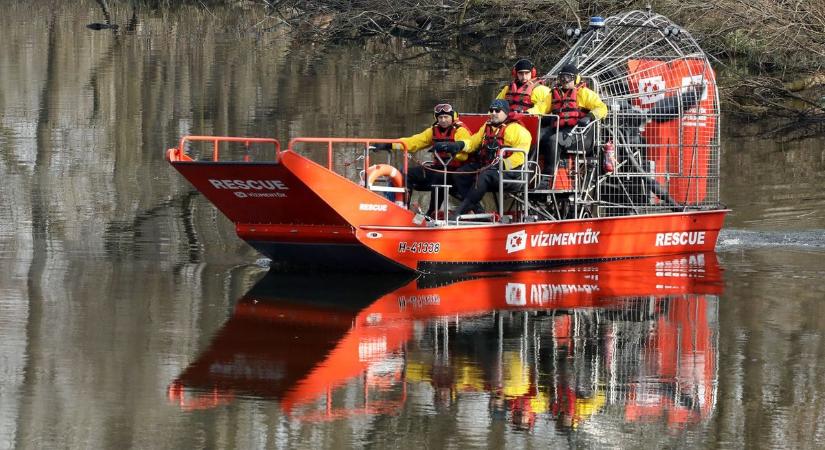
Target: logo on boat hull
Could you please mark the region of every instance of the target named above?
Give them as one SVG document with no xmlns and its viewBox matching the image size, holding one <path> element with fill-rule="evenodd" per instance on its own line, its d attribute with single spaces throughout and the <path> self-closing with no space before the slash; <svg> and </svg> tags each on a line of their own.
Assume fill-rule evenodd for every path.
<svg viewBox="0 0 825 450">
<path fill-rule="evenodd" d="M 526 248 L 527 240 L 527 235 L 526 230 L 521 230 L 507 235 L 506 241 L 506 249 L 508 254 L 524 250 Z"/>
<path fill-rule="evenodd" d="M 508 234 L 506 242 L 506 249 L 508 254 L 524 250 L 527 248 L 528 240 L 531 248 L 579 245 L 592 245 L 599 244 L 600 231 L 593 231 L 589 228 L 583 231 L 564 233 L 546 233 L 543 231 L 528 236 L 526 230 L 522 230 Z"/>
<path fill-rule="evenodd" d="M 531 247 L 547 247 L 560 246 L 587 245 L 598 244 L 601 231 L 592 231 L 589 227 L 586 230 L 577 232 L 552 233 L 547 233 L 540 231 L 530 237 L 530 243 Z"/>
</svg>

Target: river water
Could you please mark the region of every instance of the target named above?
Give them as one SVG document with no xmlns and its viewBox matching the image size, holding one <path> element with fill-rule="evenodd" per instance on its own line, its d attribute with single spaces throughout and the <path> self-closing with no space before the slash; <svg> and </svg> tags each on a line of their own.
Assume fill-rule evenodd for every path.
<svg viewBox="0 0 825 450">
<path fill-rule="evenodd" d="M 825 442 L 825 207 L 825 141 L 822 137 L 786 142 L 761 138 L 747 125 L 726 126 L 723 136 L 722 199 L 732 209 L 715 254 L 454 281 L 268 274 L 260 256 L 234 236 L 233 227 L 163 160 L 163 152 L 185 134 L 273 136 L 399 136 L 417 131 L 430 121 L 432 104 L 450 98 L 463 111 L 483 111 L 508 69 L 477 57 L 488 49 L 470 48 L 461 56 L 440 54 L 390 39 L 336 48 L 296 41 L 253 8 L 222 11 L 184 8 L 159 14 L 131 7 L 116 3 L 110 13 L 121 29 L 94 31 L 84 25 L 105 20 L 96 1 L 4 3 L 0 24 L 0 264 L 0 448 L 145 448 L 514 447 L 822 447 Z"/>
</svg>

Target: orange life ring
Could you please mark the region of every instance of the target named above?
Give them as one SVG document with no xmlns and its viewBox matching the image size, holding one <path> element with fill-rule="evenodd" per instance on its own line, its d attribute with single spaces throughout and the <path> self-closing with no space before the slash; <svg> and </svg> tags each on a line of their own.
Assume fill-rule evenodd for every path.
<svg viewBox="0 0 825 450">
<path fill-rule="evenodd" d="M 372 186 L 380 177 L 389 177 L 393 186 L 399 188 L 404 187 L 404 181 L 401 172 L 392 166 L 387 164 L 377 164 L 369 167 L 366 172 L 367 184 L 368 186 Z M 403 205 L 404 201 L 404 192 L 396 192 L 394 195 L 395 203 Z"/>
</svg>

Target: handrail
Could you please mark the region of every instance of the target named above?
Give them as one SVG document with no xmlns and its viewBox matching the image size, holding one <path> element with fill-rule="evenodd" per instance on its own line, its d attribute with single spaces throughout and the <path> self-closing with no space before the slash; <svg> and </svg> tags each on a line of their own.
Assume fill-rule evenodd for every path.
<svg viewBox="0 0 825 450">
<path fill-rule="evenodd" d="M 523 214 L 522 221 L 526 218 L 529 213 L 528 191 L 529 189 L 529 170 L 526 168 L 529 151 L 523 149 L 507 147 L 499 150 L 499 185 L 498 198 L 499 216 L 504 217 L 504 183 L 515 184 L 523 184 L 523 191 L 525 210 Z M 522 153 L 524 156 L 524 162 L 517 168 L 506 169 L 504 161 L 504 156 L 505 152 Z M 519 179 L 506 180 L 504 176 L 506 172 L 517 173 L 521 175 Z"/>
<path fill-rule="evenodd" d="M 275 160 L 277 163 L 280 159 L 281 145 L 277 139 L 269 138 L 240 137 L 220 136 L 191 135 L 182 137 L 177 149 L 179 157 L 184 154 L 184 146 L 187 141 L 213 142 L 212 161 L 219 161 L 219 144 L 222 142 L 242 142 L 248 148 L 251 143 L 262 143 L 273 144 L 275 147 Z M 244 155 L 244 161 L 249 161 L 248 155 Z"/>
<path fill-rule="evenodd" d="M 369 150 L 370 144 L 379 143 L 397 143 L 401 145 L 404 152 L 404 172 L 406 175 L 407 169 L 407 159 L 408 149 L 406 143 L 399 139 L 365 138 L 347 138 L 325 137 L 300 137 L 289 140 L 288 149 L 294 151 L 294 145 L 297 143 L 324 143 L 328 144 L 327 155 L 327 168 L 332 171 L 332 150 L 333 144 L 346 143 L 361 143 L 365 144 L 365 150 Z M 368 154 L 365 160 L 365 171 L 368 166 Z"/>
<path fill-rule="evenodd" d="M 403 164 L 404 186 L 407 186 L 408 158 L 408 151 L 407 144 L 399 139 L 367 138 L 347 138 L 325 137 L 298 137 L 290 140 L 288 146 L 288 150 L 293 151 L 296 143 L 327 143 L 327 162 L 326 166 L 328 170 L 333 171 L 333 144 L 349 143 L 354 144 L 364 144 L 364 165 L 363 169 L 365 174 L 370 165 L 369 150 L 372 144 L 379 143 L 400 144 L 403 150 Z M 409 199 L 405 188 L 405 201 Z M 364 182 L 367 188 L 366 176 Z"/>
</svg>

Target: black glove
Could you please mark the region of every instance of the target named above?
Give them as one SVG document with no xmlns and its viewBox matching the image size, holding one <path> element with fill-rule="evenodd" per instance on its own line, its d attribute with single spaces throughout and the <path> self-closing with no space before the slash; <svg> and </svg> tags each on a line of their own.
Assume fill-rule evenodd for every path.
<svg viewBox="0 0 825 450">
<path fill-rule="evenodd" d="M 388 151 L 392 150 L 392 144 L 390 143 L 376 143 L 378 144 L 373 144 L 371 148 L 374 151 Z"/>
<path fill-rule="evenodd" d="M 577 125 L 581 127 L 585 127 L 586 126 L 593 120 L 592 116 L 588 113 L 589 114 L 583 117 L 582 117 L 577 121 Z"/>
<path fill-rule="evenodd" d="M 458 141 L 456 142 L 438 142 L 433 146 L 433 150 L 437 152 L 441 152 L 445 153 L 456 154 L 464 148 L 464 141 Z"/>
</svg>

